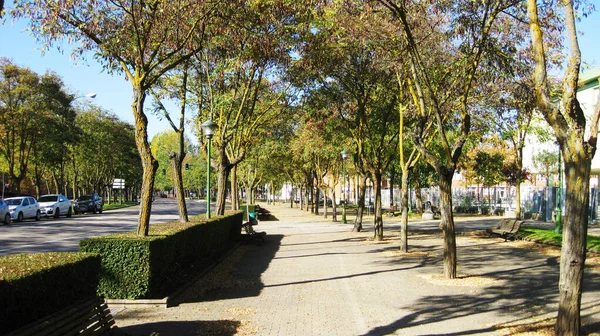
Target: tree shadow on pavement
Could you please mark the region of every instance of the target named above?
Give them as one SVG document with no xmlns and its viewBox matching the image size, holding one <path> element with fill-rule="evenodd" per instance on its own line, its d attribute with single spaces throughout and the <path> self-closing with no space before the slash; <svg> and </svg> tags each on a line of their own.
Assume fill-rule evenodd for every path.
<svg viewBox="0 0 600 336">
<path fill-rule="evenodd" d="M 173 336 L 219 335 L 224 336 L 233 335 L 237 334 L 241 325 L 241 321 L 227 320 L 220 320 L 216 321 L 168 321 L 147 323 L 118 328 L 114 335 L 119 336 L 146 336 L 150 335 Z"/>
<path fill-rule="evenodd" d="M 458 247 L 458 267 L 460 279 L 435 282 L 431 284 L 434 292 L 448 293 L 448 288 L 452 289 L 452 280 L 459 282 L 470 277 L 489 281 L 488 285 L 475 286 L 476 295 L 467 294 L 456 291 L 452 294 L 428 295 L 408 304 L 405 308 L 412 312 L 389 324 L 374 328 L 364 335 L 386 335 L 396 333 L 404 329 L 431 324 L 440 323 L 431 329 L 440 330 L 440 325 L 449 326 L 464 325 L 464 318 L 476 315 L 493 313 L 508 322 L 526 324 L 531 323 L 530 319 L 550 315 L 555 316 L 558 306 L 558 287 L 559 265 L 556 257 L 543 256 L 529 249 L 511 247 L 504 244 L 474 244 Z M 584 281 L 584 293 L 589 293 L 587 299 L 582 301 L 583 314 L 593 312 L 593 307 L 600 304 L 600 296 L 593 294 L 600 292 L 600 274 L 587 272 Z M 457 335 L 469 335 L 497 331 L 499 326 L 481 327 L 455 333 L 450 327 L 446 331 L 430 334 Z M 599 325 L 594 319 L 588 321 L 588 328 Z M 596 319 L 600 318 L 596 312 Z"/>
<path fill-rule="evenodd" d="M 185 303 L 213 301 L 226 299 L 258 296 L 264 287 L 264 285 L 261 281 L 261 275 L 266 270 L 280 248 L 283 235 L 267 235 L 265 238 L 265 244 L 259 245 L 248 244 L 242 245 L 228 257 L 223 260 L 217 267 L 227 268 L 222 272 L 211 272 L 189 287 L 184 293 L 174 300 L 174 305 Z M 209 281 L 213 287 L 207 290 Z"/>
</svg>

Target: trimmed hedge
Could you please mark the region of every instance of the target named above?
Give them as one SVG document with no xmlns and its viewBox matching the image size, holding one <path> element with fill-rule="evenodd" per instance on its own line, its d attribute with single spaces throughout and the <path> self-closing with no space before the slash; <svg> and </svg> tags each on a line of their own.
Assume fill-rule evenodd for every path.
<svg viewBox="0 0 600 336">
<path fill-rule="evenodd" d="M 0 335 L 9 332 L 51 314 L 56 311 L 81 302 L 95 296 L 100 270 L 100 257 L 94 254 L 75 252 L 57 252 L 55 253 L 19 254 L 0 257 Z"/>
<path fill-rule="evenodd" d="M 153 299 L 162 298 L 200 272 L 206 264 L 231 247 L 232 242 L 241 231 L 242 213 L 238 211 L 215 217 L 207 221 L 204 216 L 191 217 L 189 223 L 172 222 L 151 226 L 148 237 L 137 236 L 136 232 L 123 233 L 91 238 L 80 241 L 80 251 L 99 253 L 102 258 L 102 266 L 98 294 L 104 297 L 118 299 Z"/>
</svg>

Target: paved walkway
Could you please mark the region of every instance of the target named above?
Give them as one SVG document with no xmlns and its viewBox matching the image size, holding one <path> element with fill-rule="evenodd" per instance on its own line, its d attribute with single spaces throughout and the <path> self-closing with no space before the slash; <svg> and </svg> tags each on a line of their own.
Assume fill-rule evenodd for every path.
<svg viewBox="0 0 600 336">
<path fill-rule="evenodd" d="M 456 280 L 446 280 L 441 276 L 442 240 L 436 229 L 438 221 L 410 223 L 410 255 L 398 253 L 397 222 L 386 222 L 386 239 L 382 242 L 372 242 L 372 227 L 366 224 L 364 233 L 351 233 L 351 224 L 343 225 L 286 206 L 264 205 L 278 220 L 262 222 L 255 228 L 269 232 L 264 246 L 241 245 L 207 276 L 188 288 L 181 296 L 177 306 L 169 308 L 124 309 L 116 314 L 116 324 L 129 335 L 445 335 L 513 335 L 520 325 L 540 321 L 551 324 L 547 319 L 555 317 L 557 306 L 559 268 L 556 256 L 531 249 L 521 242 L 505 242 L 501 239 L 481 238 L 467 234 L 458 235 L 458 272 L 461 278 Z M 582 302 L 584 321 L 591 331 L 600 332 L 600 271 L 586 273 L 586 286 Z M 497 226 L 498 218 L 485 220 L 456 221 L 459 232 Z"/>
</svg>

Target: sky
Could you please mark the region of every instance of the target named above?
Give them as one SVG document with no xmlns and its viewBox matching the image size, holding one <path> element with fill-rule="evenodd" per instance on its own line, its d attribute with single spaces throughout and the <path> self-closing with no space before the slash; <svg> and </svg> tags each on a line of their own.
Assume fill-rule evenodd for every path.
<svg viewBox="0 0 600 336">
<path fill-rule="evenodd" d="M 5 57 L 10 59 L 19 66 L 27 67 L 39 74 L 43 74 L 48 70 L 54 71 L 61 76 L 68 91 L 84 100 L 89 99 L 89 101 L 117 115 L 122 120 L 133 123 L 133 116 L 131 111 L 132 91 L 130 83 L 126 81 L 124 76 L 111 75 L 103 71 L 101 66 L 92 58 L 72 60 L 68 49 L 61 53 L 54 49 L 48 50 L 43 56 L 34 38 L 24 31 L 26 20 L 13 21 L 8 17 L 4 23 L 0 23 L 0 57 Z M 583 61 L 592 65 L 592 68 L 600 67 L 600 12 L 595 12 L 577 24 L 578 30 L 583 33 L 579 40 Z M 148 114 L 148 127 L 149 141 L 155 135 L 170 128 L 168 123 Z M 95 99 L 85 98 L 85 94 L 96 93 Z M 12 4 L 8 3 L 9 9 Z"/>
</svg>

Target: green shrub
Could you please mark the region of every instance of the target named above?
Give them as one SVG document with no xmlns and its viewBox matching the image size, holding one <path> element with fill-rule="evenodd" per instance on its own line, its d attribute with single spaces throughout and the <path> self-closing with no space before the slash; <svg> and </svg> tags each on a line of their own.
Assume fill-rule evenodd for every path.
<svg viewBox="0 0 600 336">
<path fill-rule="evenodd" d="M 231 246 L 232 234 L 241 230 L 242 212 L 237 212 L 226 215 L 214 217 L 207 221 L 203 216 L 192 217 L 188 223 L 172 222 L 151 226 L 148 237 L 137 236 L 136 232 L 123 233 L 91 238 L 80 241 L 80 247 L 82 251 L 98 253 L 102 256 L 102 266 L 98 294 L 108 298 L 132 299 L 147 298 L 162 298 L 200 272 L 205 265 Z"/>
<path fill-rule="evenodd" d="M 77 252 L 73 253 L 57 252 L 56 253 L 20 254 L 0 257 L 0 320 L 0 335 L 16 329 L 57 311 L 95 296 L 100 270 L 100 257 L 94 254 Z"/>
</svg>

